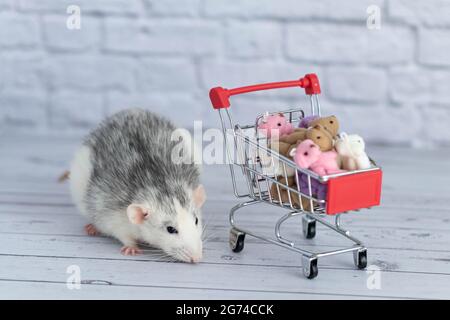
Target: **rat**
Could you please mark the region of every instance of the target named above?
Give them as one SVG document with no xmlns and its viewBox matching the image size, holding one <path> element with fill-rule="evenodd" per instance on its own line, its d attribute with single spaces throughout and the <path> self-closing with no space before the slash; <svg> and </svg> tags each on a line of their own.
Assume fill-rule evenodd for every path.
<svg viewBox="0 0 450 320">
<path fill-rule="evenodd" d="M 172 134 L 177 128 L 167 119 L 148 111 L 140 109 L 126 109 L 107 118 L 85 138 L 75 154 L 70 169 L 70 186 L 72 197 L 78 209 L 90 222 L 84 229 L 90 235 L 104 234 L 118 239 L 123 245 L 121 252 L 126 255 L 134 255 L 142 253 L 137 243 L 143 242 L 160 249 L 170 256 L 178 260 L 191 263 L 199 262 L 202 257 L 202 229 L 201 209 L 207 197 L 204 188 L 200 183 L 200 166 L 192 161 L 173 161 L 172 151 L 176 145 L 183 144 L 183 152 L 192 158 L 197 149 L 181 135 L 181 141 L 173 141 Z"/>
</svg>

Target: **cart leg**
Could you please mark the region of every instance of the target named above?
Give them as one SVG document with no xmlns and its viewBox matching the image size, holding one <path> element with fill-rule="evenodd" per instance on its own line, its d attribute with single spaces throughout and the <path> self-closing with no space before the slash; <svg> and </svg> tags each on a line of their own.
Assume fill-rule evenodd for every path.
<svg viewBox="0 0 450 320">
<path fill-rule="evenodd" d="M 303 214 L 302 221 L 303 233 L 305 237 L 305 238 L 310 239 L 314 238 L 316 234 L 316 220 L 313 219 L 306 214 L 304 216 Z"/>
<path fill-rule="evenodd" d="M 302 256 L 303 272 L 304 276 L 310 279 L 317 277 L 318 273 L 318 261 L 317 257 L 311 256 L 313 257 L 309 257 L 304 255 Z"/>
<path fill-rule="evenodd" d="M 279 241 L 284 244 L 286 244 L 292 247 L 296 246 L 295 245 L 294 243 L 286 239 L 281 236 L 281 225 L 287 220 L 291 218 L 300 214 L 302 214 L 296 211 L 293 211 L 281 217 L 277 222 L 275 228 L 275 234 L 278 240 Z"/>
<path fill-rule="evenodd" d="M 350 237 L 350 231 L 347 230 L 342 227 L 341 220 L 341 214 L 337 214 L 335 217 L 335 228 L 347 237 Z"/>
<path fill-rule="evenodd" d="M 364 247 L 362 248 L 353 252 L 354 260 L 355 265 L 359 268 L 357 269 L 365 269 L 367 266 L 367 248 Z"/>
<path fill-rule="evenodd" d="M 246 232 L 238 227 L 235 223 L 235 219 L 234 217 L 236 212 L 240 209 L 250 205 L 259 203 L 260 201 L 251 200 L 237 205 L 233 207 L 230 211 L 229 219 L 231 227 L 229 238 L 229 244 L 232 251 L 237 253 L 243 250 L 244 246 Z"/>
<path fill-rule="evenodd" d="M 229 217 L 229 221 L 231 226 L 235 229 L 239 231 L 240 229 L 235 224 L 235 214 L 238 210 L 247 206 L 253 205 L 262 202 L 259 200 L 253 200 L 245 202 L 239 204 L 235 206 L 230 210 Z"/>
</svg>

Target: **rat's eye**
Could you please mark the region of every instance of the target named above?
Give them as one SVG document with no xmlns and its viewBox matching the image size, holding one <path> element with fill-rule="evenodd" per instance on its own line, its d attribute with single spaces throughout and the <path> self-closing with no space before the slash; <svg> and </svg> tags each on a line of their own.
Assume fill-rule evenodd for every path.
<svg viewBox="0 0 450 320">
<path fill-rule="evenodd" d="M 335 122 L 331 120 L 330 119 L 330 124 L 333 124 Z"/>
<path fill-rule="evenodd" d="M 321 137 L 319 136 L 315 137 L 318 139 L 321 139 Z"/>
<path fill-rule="evenodd" d="M 169 226 L 168 225 L 167 230 L 170 234 L 177 234 L 178 232 L 178 230 L 171 226 Z"/>
<path fill-rule="evenodd" d="M 304 152 L 304 156 L 308 156 L 308 152 Z"/>
<path fill-rule="evenodd" d="M 280 123 L 276 124 L 279 126 L 282 126 L 282 124 Z"/>
<path fill-rule="evenodd" d="M 196 216 L 195 225 L 198 225 L 198 218 Z"/>
</svg>

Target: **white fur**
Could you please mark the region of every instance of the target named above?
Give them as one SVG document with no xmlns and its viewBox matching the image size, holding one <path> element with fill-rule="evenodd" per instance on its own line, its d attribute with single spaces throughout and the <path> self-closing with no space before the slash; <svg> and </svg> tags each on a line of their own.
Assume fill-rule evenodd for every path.
<svg viewBox="0 0 450 320">
<path fill-rule="evenodd" d="M 355 134 L 349 135 L 345 133 L 341 133 L 340 138 L 336 140 L 335 146 L 336 150 L 342 161 L 343 169 L 348 170 L 360 170 L 370 168 L 371 164 L 369 159 L 365 151 L 365 145 L 364 140 L 360 136 Z"/>
<path fill-rule="evenodd" d="M 81 214 L 89 219 L 101 233 L 115 237 L 121 241 L 126 246 L 136 246 L 136 239 L 139 239 L 140 233 L 138 228 L 128 223 L 126 215 L 121 213 L 113 214 L 104 217 L 92 215 L 94 214 L 86 209 L 84 199 L 86 195 L 88 185 L 92 169 L 91 152 L 88 146 L 82 145 L 76 152 L 70 168 L 70 187 L 73 200 Z"/>
<path fill-rule="evenodd" d="M 140 205 L 149 209 L 149 213 L 142 224 L 134 224 L 129 221 L 127 214 L 120 212 L 111 212 L 107 215 L 94 215 L 86 209 L 84 199 L 87 191 L 88 183 L 92 172 L 91 152 L 88 146 L 82 146 L 76 152 L 70 168 L 70 187 L 73 200 L 82 215 L 89 219 L 101 233 L 115 237 L 122 242 L 124 246 L 134 247 L 137 245 L 136 240 L 142 240 L 157 246 L 170 253 L 180 260 L 188 262 L 197 262 L 201 260 L 202 256 L 202 242 L 201 237 L 202 233 L 201 214 L 201 210 L 196 210 L 193 202 L 191 210 L 195 210 L 199 220 L 198 225 L 195 225 L 195 216 L 186 210 L 174 199 L 174 203 L 176 210 L 176 222 L 174 226 L 180 232 L 177 234 L 169 234 L 165 229 L 161 230 L 154 228 L 162 222 L 161 218 L 165 216 L 162 212 L 156 212 L 152 205 L 148 203 Z M 175 251 L 172 249 L 182 247 L 182 250 Z"/>
<path fill-rule="evenodd" d="M 172 163 L 166 163 L 168 169 L 176 170 L 177 175 L 168 177 L 167 185 L 176 184 L 189 189 L 183 194 L 177 190 L 170 190 L 170 194 L 161 197 L 157 191 L 158 187 L 149 185 L 136 191 L 136 196 L 125 192 L 130 183 L 122 178 L 129 173 L 141 174 L 143 182 L 151 184 L 153 180 L 149 170 L 154 175 L 159 174 L 152 165 L 144 168 L 128 168 L 135 163 L 139 153 L 130 153 L 128 141 L 135 138 L 135 126 L 144 126 L 140 132 L 140 139 L 136 139 L 136 146 L 146 155 L 150 155 L 152 151 L 143 141 L 147 140 L 149 144 L 154 144 L 162 153 L 160 159 L 165 159 L 172 152 L 168 147 L 167 138 L 175 129 L 168 121 L 157 127 L 163 120 L 152 114 L 143 110 L 122 111 L 104 123 L 85 140 L 85 144 L 76 151 L 71 165 L 70 186 L 73 200 L 79 210 L 100 233 L 117 238 L 126 247 L 136 248 L 141 242 L 164 250 L 167 254 L 187 262 L 198 262 L 202 256 L 202 240 L 201 209 L 195 206 L 191 188 L 199 182 L 197 166 L 187 166 L 186 172 Z M 190 158 L 201 155 L 201 149 L 193 143 L 192 139 L 188 139 L 186 132 L 181 132 L 184 141 L 182 145 Z M 172 199 L 186 199 L 186 204 L 171 203 Z M 97 166 L 102 171 L 92 180 L 92 176 Z M 168 232 L 167 226 L 175 227 L 179 233 Z M 112 161 L 113 166 L 101 166 L 104 161 Z M 110 189 L 111 195 L 105 193 L 105 186 Z M 112 151 L 110 147 L 112 143 L 116 143 Z M 198 225 L 194 224 L 198 216 Z M 135 208 L 140 210 L 126 210 Z M 142 213 L 146 214 L 142 220 Z"/>
<path fill-rule="evenodd" d="M 76 152 L 73 160 L 71 164 L 70 173 L 70 187 L 73 200 L 79 210 L 83 215 L 88 216 L 88 213 L 84 205 L 84 201 L 83 200 L 88 186 L 88 182 L 91 175 L 92 167 L 90 156 L 90 151 L 89 147 L 85 146 L 81 146 Z"/>
<path fill-rule="evenodd" d="M 191 209 L 187 210 L 182 207 L 176 199 L 174 199 L 174 205 L 176 212 L 176 218 L 172 226 L 178 230 L 178 234 L 170 234 L 165 229 L 153 228 L 149 228 L 147 224 L 159 225 L 168 221 L 166 220 L 167 215 L 163 213 L 157 214 L 150 213 L 144 224 L 139 225 L 141 233 L 141 238 L 147 242 L 162 249 L 167 253 L 181 261 L 190 262 L 199 262 L 202 258 L 202 234 L 203 230 L 200 210 L 194 211 L 194 203 L 191 204 Z M 198 219 L 198 225 L 195 225 L 195 215 L 191 212 L 196 212 Z"/>
<path fill-rule="evenodd" d="M 200 223 L 201 217 L 199 217 L 199 224 L 195 226 L 195 219 L 190 211 L 189 212 L 182 207 L 177 200 L 174 200 L 174 203 L 177 214 L 178 227 L 179 231 L 179 239 L 175 240 L 182 243 L 188 256 L 192 257 L 192 259 L 196 261 L 200 261 L 202 257 L 202 240 L 201 242 L 202 227 Z"/>
</svg>

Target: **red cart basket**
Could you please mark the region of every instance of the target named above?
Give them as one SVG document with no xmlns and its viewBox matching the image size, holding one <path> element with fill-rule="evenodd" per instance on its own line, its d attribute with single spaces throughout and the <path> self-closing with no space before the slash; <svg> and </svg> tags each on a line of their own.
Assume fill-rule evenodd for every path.
<svg viewBox="0 0 450 320">
<path fill-rule="evenodd" d="M 302 87 L 310 98 L 311 114 L 321 116 L 321 109 L 318 96 L 321 91 L 318 77 L 314 74 L 308 74 L 298 80 L 262 84 L 229 89 L 215 87 L 210 90 L 210 99 L 214 109 L 218 110 L 227 149 L 227 159 L 229 163 L 233 188 L 237 198 L 247 197 L 251 199 L 233 207 L 230 212 L 230 246 L 234 252 L 240 252 L 243 248 L 246 234 L 302 254 L 304 276 L 311 279 L 318 275 L 318 258 L 349 252 L 353 252 L 355 265 L 362 270 L 367 266 L 367 248 L 357 239 L 341 226 L 340 219 L 342 213 L 380 205 L 382 171 L 373 160 L 369 169 L 351 171 L 325 176 L 320 176 L 309 170 L 300 168 L 290 159 L 269 148 L 269 140 L 257 130 L 264 115 L 257 116 L 255 123 L 248 125 L 241 125 L 234 122 L 230 109 L 230 96 L 237 95 L 256 91 L 292 87 Z M 303 249 L 293 241 L 281 236 L 281 226 L 286 220 L 301 215 L 304 236 L 309 239 L 315 238 L 317 221 L 353 242 L 353 246 L 326 252 L 313 252 Z M 235 214 L 239 209 L 259 203 L 265 203 L 289 210 L 289 212 L 280 218 L 275 225 L 275 238 L 269 238 L 238 226 L 235 221 Z M 291 123 L 296 124 L 305 116 L 304 110 L 300 108 L 278 111 L 270 114 L 282 113 Z M 326 199 L 318 199 L 312 192 L 313 179 L 327 187 Z M 307 190 L 300 190 L 298 181 L 300 172 L 307 180 Z M 297 181 L 296 185 L 289 184 L 289 179 L 293 175 Z M 326 216 L 334 215 L 334 223 L 327 221 Z M 245 190 L 238 186 L 241 180 L 245 181 Z M 284 200 L 281 194 L 282 190 L 288 191 Z M 235 167 L 240 167 L 240 178 Z"/>
</svg>

